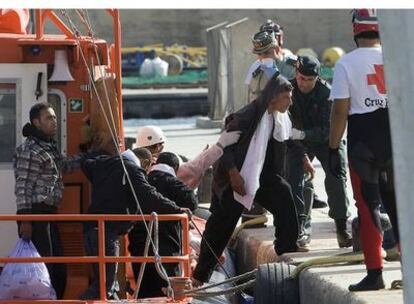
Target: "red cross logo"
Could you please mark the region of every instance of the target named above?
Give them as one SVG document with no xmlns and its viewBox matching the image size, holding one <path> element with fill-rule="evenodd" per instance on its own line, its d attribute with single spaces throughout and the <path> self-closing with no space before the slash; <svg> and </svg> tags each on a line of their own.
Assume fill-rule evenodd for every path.
<svg viewBox="0 0 414 304">
<path fill-rule="evenodd" d="M 378 65 L 374 64 L 375 73 L 373 74 L 369 74 L 367 75 L 367 79 L 368 85 L 374 85 L 376 86 L 379 93 L 382 94 L 386 94 L 386 90 L 384 76 L 384 66 L 382 65 Z"/>
</svg>

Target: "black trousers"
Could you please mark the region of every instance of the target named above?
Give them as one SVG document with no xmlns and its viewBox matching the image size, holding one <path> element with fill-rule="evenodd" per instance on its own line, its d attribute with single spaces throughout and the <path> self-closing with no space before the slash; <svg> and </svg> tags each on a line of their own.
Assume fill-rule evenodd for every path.
<svg viewBox="0 0 414 304">
<path fill-rule="evenodd" d="M 334 220 L 342 219 L 346 220 L 350 216 L 349 205 L 349 201 L 347 197 L 346 186 L 346 158 L 345 145 L 342 141 L 339 147 L 339 154 L 341 158 L 341 165 L 343 173 L 340 178 L 334 177 L 328 168 L 329 154 L 329 148 L 327 143 L 312 147 L 307 147 L 307 152 L 311 161 L 316 157 L 320 162 L 325 174 L 325 188 L 328 198 L 329 211 L 328 215 Z M 304 226 L 303 234 L 307 235 L 311 235 L 311 215 L 313 200 L 313 196 L 306 198 L 305 191 L 309 191 L 306 187 L 304 176 L 303 164 L 302 160 L 303 156 L 296 153 L 289 153 L 289 176 L 288 180 L 291 185 L 299 218 Z"/>
<path fill-rule="evenodd" d="M 274 175 L 271 180 L 267 179 L 265 184 L 262 183 L 255 196 L 255 201 L 272 213 L 274 218 L 275 234 L 274 248 L 278 255 L 288 252 L 296 251 L 297 247 L 296 243 L 298 236 L 298 224 L 296 210 L 290 186 L 281 176 Z M 235 228 L 244 208 L 241 204 L 234 200 L 233 191 L 230 187 L 224 191 L 220 200 L 213 192 L 212 202 L 210 209 L 212 213 L 207 222 L 204 237 L 213 249 L 215 255 L 218 257 L 222 254 Z M 199 261 L 193 273 L 194 278 L 203 282 L 208 281 L 217 263 L 216 259 L 203 239 L 201 245 Z"/>
<path fill-rule="evenodd" d="M 362 142 L 356 142 L 352 146 L 348 146 L 349 164 L 354 196 L 358 210 L 358 215 L 360 227 L 360 239 L 364 254 L 367 269 L 375 269 L 382 268 L 383 264 L 383 260 L 381 256 L 382 232 L 380 217 L 380 209 L 382 203 L 389 216 L 393 229 L 395 240 L 399 244 L 399 234 L 397 212 L 396 200 L 394 188 L 394 178 L 392 158 L 390 153 L 385 153 L 379 146 L 375 151 Z"/>
<path fill-rule="evenodd" d="M 160 297 L 165 296 L 161 289 L 168 286 L 167 282 L 161 278 L 157 271 L 154 263 L 147 263 L 145 269 L 138 296 L 138 298 Z M 132 256 L 143 256 L 145 247 L 146 235 L 140 234 L 136 234 L 134 230 L 133 230 L 128 233 L 129 245 L 128 249 Z M 177 244 L 161 234 L 159 242 L 159 254 L 162 256 L 172 256 L 180 254 L 180 248 Z M 180 271 L 179 264 L 175 263 L 163 263 L 163 266 L 168 276 L 171 277 L 180 275 Z M 142 263 L 132 263 L 132 267 L 135 280 L 137 280 L 141 264 Z M 148 255 L 151 256 L 154 254 L 150 244 Z M 173 238 L 174 234 L 169 237 Z M 176 241 L 181 242 L 178 238 Z M 159 223 L 164 224 L 165 222 Z"/>
<path fill-rule="evenodd" d="M 63 256 L 63 250 L 59 234 L 58 226 L 57 226 L 56 222 L 42 222 L 34 221 L 32 224 L 32 236 L 31 240 L 35 246 L 41 257 L 56 256 Z M 47 268 L 51 279 L 51 283 L 56 292 L 57 299 L 62 299 L 65 291 L 67 274 L 66 269 L 66 265 L 59 263 L 46 263 Z"/>
</svg>

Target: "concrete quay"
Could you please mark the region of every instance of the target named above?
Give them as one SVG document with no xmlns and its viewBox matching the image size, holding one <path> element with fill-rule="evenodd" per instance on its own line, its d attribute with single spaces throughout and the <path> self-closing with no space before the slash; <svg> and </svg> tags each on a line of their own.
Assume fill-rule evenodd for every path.
<svg viewBox="0 0 414 304">
<path fill-rule="evenodd" d="M 348 285 L 356 283 L 364 277 L 366 273 L 365 267 L 362 263 L 316 266 L 303 270 L 299 276 L 300 304 L 398 304 L 403 303 L 402 290 L 391 290 L 391 281 L 401 279 L 401 267 L 399 262 L 390 262 L 384 261 L 384 277 L 386 289 L 378 291 L 360 292 L 354 293 L 348 291 Z M 241 272 L 250 271 L 260 264 L 276 262 L 277 257 L 273 248 L 273 227 L 262 228 L 244 229 L 238 237 L 237 252 L 237 266 Z M 313 232 L 309 253 L 295 253 L 287 254 L 292 260 L 295 265 L 310 259 L 325 257 L 341 254 L 350 253 L 352 249 L 339 249 L 337 245 L 334 223 L 327 215 L 328 208 L 312 211 L 312 224 Z M 270 216 L 267 225 L 271 226 L 272 222 Z"/>
</svg>

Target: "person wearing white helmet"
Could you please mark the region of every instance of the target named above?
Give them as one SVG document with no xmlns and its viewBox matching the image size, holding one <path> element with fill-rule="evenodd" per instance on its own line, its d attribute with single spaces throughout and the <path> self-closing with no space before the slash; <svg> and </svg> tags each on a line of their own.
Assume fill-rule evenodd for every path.
<svg viewBox="0 0 414 304">
<path fill-rule="evenodd" d="M 343 168 L 340 164 L 339 148 L 346 126 L 348 143 L 348 161 L 352 185 L 357 208 L 360 227 L 360 239 L 363 251 L 367 274 L 360 282 L 349 286 L 350 291 L 376 290 L 385 288 L 382 272 L 383 266 L 383 260 L 381 255 L 382 231 L 380 216 L 380 205 L 383 203 L 391 221 L 396 241 L 399 242 L 398 226 L 394 188 L 392 150 L 388 106 L 387 90 L 384 78 L 384 66 L 376 11 L 372 9 L 358 9 L 353 12 L 353 25 L 354 39 L 358 48 L 341 57 L 335 65 L 333 80 L 330 98 L 333 102 L 331 117 L 329 145 L 330 149 L 329 160 L 329 168 L 334 176 L 340 176 Z"/>
<path fill-rule="evenodd" d="M 193 189 L 197 188 L 200 183 L 205 171 L 217 161 L 222 156 L 224 148 L 236 143 L 240 136 L 240 131 L 235 131 L 231 132 L 225 131 L 220 136 L 216 144 L 213 145 L 203 151 L 192 160 L 181 164 L 177 172 L 177 177 L 186 185 Z M 167 140 L 161 128 L 154 126 L 145 126 L 138 129 L 136 140 L 136 147 L 141 148 L 146 147 L 153 154 L 153 163 L 156 163 L 157 158 L 164 148 L 164 144 Z"/>
<path fill-rule="evenodd" d="M 136 148 L 146 148 L 150 151 L 153 156 L 154 164 L 159 154 L 164 149 L 164 145 L 166 141 L 166 137 L 160 127 L 150 125 L 149 126 L 145 126 L 138 129 L 136 140 Z"/>
</svg>

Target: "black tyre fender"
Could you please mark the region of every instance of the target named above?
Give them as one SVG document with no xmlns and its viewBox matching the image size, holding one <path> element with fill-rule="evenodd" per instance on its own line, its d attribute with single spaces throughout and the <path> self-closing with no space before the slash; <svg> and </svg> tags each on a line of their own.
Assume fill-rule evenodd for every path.
<svg viewBox="0 0 414 304">
<path fill-rule="evenodd" d="M 299 291 L 298 280 L 290 278 L 290 274 L 295 268 L 295 266 L 284 263 L 270 263 L 268 264 L 263 264 L 258 266 L 258 271 L 256 277 L 256 282 L 254 294 L 255 300 L 255 304 L 299 304 Z"/>
</svg>

